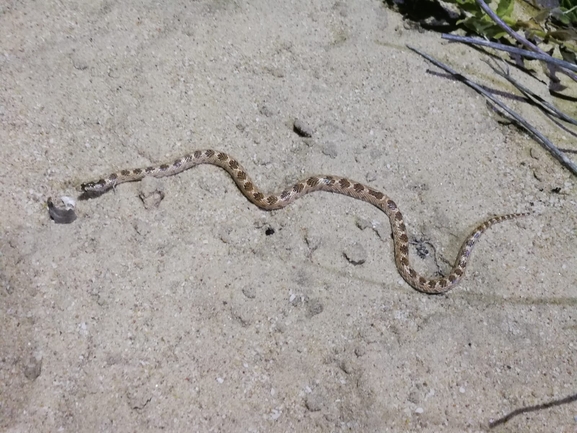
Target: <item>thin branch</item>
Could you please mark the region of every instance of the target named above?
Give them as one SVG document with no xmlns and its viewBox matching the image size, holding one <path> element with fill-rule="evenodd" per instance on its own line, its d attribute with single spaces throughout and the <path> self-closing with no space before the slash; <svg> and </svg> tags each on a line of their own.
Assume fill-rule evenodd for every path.
<svg viewBox="0 0 577 433">
<path fill-rule="evenodd" d="M 489 93 L 479 85 L 435 59 L 411 46 L 407 45 L 408 48 L 425 58 L 435 65 L 449 73 L 459 80 L 471 87 L 491 101 L 506 113 L 527 131 L 560 162 L 575 175 L 577 175 L 577 165 L 563 154 L 556 146 L 531 125 L 523 118 Z"/>
<path fill-rule="evenodd" d="M 496 61 L 494 65 L 489 61 L 485 61 L 493 70 L 496 73 L 507 80 L 535 104 L 539 106 L 546 113 L 551 116 L 554 116 L 573 125 L 577 125 L 577 120 L 559 110 L 547 101 L 527 88 L 511 77 L 508 68 L 504 68 Z"/>
<path fill-rule="evenodd" d="M 493 428 L 505 423 L 514 417 L 521 414 L 526 413 L 547 409 L 553 407 L 571 403 L 577 401 L 577 394 L 571 395 L 564 398 L 537 405 L 532 406 L 528 406 L 517 409 L 513 411 L 501 418 L 497 420 L 493 420 L 489 422 L 489 428 Z"/>
<path fill-rule="evenodd" d="M 546 55 L 546 53 L 538 47 L 514 31 L 482 0 L 476 0 L 476 2 L 491 19 L 509 35 L 514 39 L 531 50 Z M 574 74 L 562 68 L 561 67 L 561 71 L 575 81 L 577 81 L 577 75 Z"/>
<path fill-rule="evenodd" d="M 543 54 L 547 54 L 545 52 L 525 38 L 521 36 L 510 28 L 483 0 L 476 0 L 476 2 L 490 18 L 510 36 L 517 41 L 529 49 L 529 50 Z"/>
<path fill-rule="evenodd" d="M 488 41 L 483 39 L 446 34 L 441 34 L 442 38 L 447 40 L 485 46 L 498 50 L 516 54 L 530 59 L 534 59 L 542 61 L 577 72 L 577 65 L 571 63 L 560 59 L 555 58 L 546 53 L 542 54 L 498 43 Z"/>
</svg>

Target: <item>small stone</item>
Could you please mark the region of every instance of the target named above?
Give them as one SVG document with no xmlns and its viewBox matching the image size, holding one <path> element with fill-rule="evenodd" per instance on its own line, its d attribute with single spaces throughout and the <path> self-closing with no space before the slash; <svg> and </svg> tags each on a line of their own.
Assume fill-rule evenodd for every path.
<svg viewBox="0 0 577 433">
<path fill-rule="evenodd" d="M 262 105 L 259 111 L 260 113 L 266 117 L 270 117 L 274 115 L 274 113 L 272 109 L 267 105 Z"/>
<path fill-rule="evenodd" d="M 142 201 L 144 205 L 145 209 L 150 209 L 158 207 L 165 196 L 163 189 L 162 184 L 158 179 L 151 177 L 146 177 L 139 183 L 139 196 Z"/>
<path fill-rule="evenodd" d="M 322 400 L 319 396 L 313 395 L 308 395 L 305 401 L 305 405 L 308 410 L 312 412 L 316 412 L 321 410 L 322 406 Z"/>
<path fill-rule="evenodd" d="M 359 244 L 355 242 L 344 249 L 343 253 L 344 257 L 353 265 L 359 265 L 364 264 L 367 258 L 367 254 L 364 248 Z"/>
<path fill-rule="evenodd" d="M 152 230 L 150 223 L 147 221 L 143 221 L 139 219 L 135 221 L 132 223 L 134 229 L 138 234 L 142 236 L 146 236 L 149 235 Z"/>
<path fill-rule="evenodd" d="M 285 73 L 283 69 L 276 67 L 267 67 L 269 68 L 265 68 L 265 71 L 269 73 L 271 75 L 277 78 L 283 78 L 285 75 Z"/>
<path fill-rule="evenodd" d="M 39 355 L 31 355 L 26 363 L 24 367 L 24 374 L 27 379 L 33 381 L 39 377 L 41 373 L 42 367 L 42 357 Z"/>
<path fill-rule="evenodd" d="M 373 225 L 372 224 L 369 220 L 362 218 L 358 217 L 355 222 L 357 227 L 362 230 L 364 230 L 367 228 L 372 228 Z"/>
<path fill-rule="evenodd" d="M 354 369 L 352 364 L 349 361 L 345 360 L 341 360 L 338 365 L 341 370 L 347 374 L 349 374 L 353 373 Z"/>
<path fill-rule="evenodd" d="M 256 296 L 256 291 L 254 287 L 253 286 L 249 286 L 242 289 L 242 293 L 249 299 L 254 299 Z"/>
<path fill-rule="evenodd" d="M 330 158 L 335 159 L 338 155 L 337 147 L 334 143 L 330 143 L 323 146 L 322 151 L 323 154 L 330 157 Z"/>
<path fill-rule="evenodd" d="M 308 138 L 312 137 L 313 133 L 313 131 L 311 127 L 301 120 L 297 118 L 294 122 L 293 127 L 293 131 L 302 137 L 306 137 Z"/>
<path fill-rule="evenodd" d="M 310 299 L 308 300 L 307 301 L 307 316 L 310 318 L 321 313 L 324 309 L 324 307 L 321 301 L 317 299 Z"/>
<path fill-rule="evenodd" d="M 365 176 L 365 178 L 368 183 L 376 181 L 378 178 L 379 180 L 379 174 L 375 171 L 371 171 L 373 172 L 367 172 Z"/>
<path fill-rule="evenodd" d="M 69 224 L 75 221 L 77 217 L 74 210 L 74 207 L 70 208 L 64 201 L 64 197 L 62 200 L 66 207 L 59 207 L 55 206 L 50 196 L 47 201 L 47 205 L 49 213 L 50 218 L 57 224 Z"/>
<path fill-rule="evenodd" d="M 389 240 L 391 236 L 390 229 L 390 227 L 386 227 L 384 224 L 378 223 L 379 224 L 375 224 L 373 228 L 381 240 Z"/>
<path fill-rule="evenodd" d="M 320 236 L 315 235 L 311 235 L 307 233 L 305 236 L 305 241 L 308 247 L 311 251 L 313 251 L 317 250 L 320 246 L 322 242 L 322 240 Z"/>
</svg>

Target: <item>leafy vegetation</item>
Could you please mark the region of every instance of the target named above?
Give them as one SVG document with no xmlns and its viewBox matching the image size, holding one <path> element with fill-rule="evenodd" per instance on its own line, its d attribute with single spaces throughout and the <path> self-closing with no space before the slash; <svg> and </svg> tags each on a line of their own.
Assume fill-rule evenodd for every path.
<svg viewBox="0 0 577 433">
<path fill-rule="evenodd" d="M 558 7 L 544 8 L 534 3 L 518 3 L 524 7 L 525 13 L 530 6 L 529 14 L 531 18 L 523 20 L 517 17 L 514 13 L 515 0 L 500 0 L 491 6 L 498 16 L 514 31 L 524 31 L 529 38 L 551 43 L 562 45 L 564 51 L 577 52 L 577 0 L 561 0 Z M 448 2 L 457 5 L 465 16 L 456 23 L 463 26 L 472 32 L 490 39 L 499 39 L 506 36 L 506 32 L 489 17 L 481 8 L 475 0 L 448 0 Z"/>
</svg>

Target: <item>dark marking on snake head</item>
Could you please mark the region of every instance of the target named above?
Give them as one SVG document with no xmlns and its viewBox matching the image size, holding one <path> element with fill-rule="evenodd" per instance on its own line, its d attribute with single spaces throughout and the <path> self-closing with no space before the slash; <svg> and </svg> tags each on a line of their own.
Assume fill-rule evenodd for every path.
<svg viewBox="0 0 577 433">
<path fill-rule="evenodd" d="M 350 182 L 346 179 L 342 178 L 344 179 L 340 179 L 339 183 L 338 181 L 340 187 L 344 189 L 346 189 L 350 187 Z"/>
</svg>

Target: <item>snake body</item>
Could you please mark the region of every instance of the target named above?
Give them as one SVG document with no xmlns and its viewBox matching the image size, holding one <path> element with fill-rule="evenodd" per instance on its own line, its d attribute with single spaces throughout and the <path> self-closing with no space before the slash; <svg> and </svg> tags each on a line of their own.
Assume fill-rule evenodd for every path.
<svg viewBox="0 0 577 433">
<path fill-rule="evenodd" d="M 409 260 L 409 240 L 403 217 L 395 202 L 383 193 L 367 186 L 344 177 L 329 175 L 319 175 L 306 178 L 285 189 L 278 194 L 265 194 L 258 188 L 238 161 L 226 153 L 210 149 L 208 150 L 197 150 L 170 163 L 152 167 L 123 170 L 96 181 L 82 184 L 81 188 L 88 197 L 98 196 L 124 182 L 137 181 L 149 176 L 160 178 L 174 175 L 200 164 L 210 164 L 222 168 L 232 177 L 239 189 L 248 200 L 263 210 L 271 210 L 282 209 L 304 195 L 317 191 L 326 191 L 345 195 L 372 204 L 381 210 L 388 216 L 391 226 L 394 245 L 396 268 L 405 281 L 418 291 L 430 294 L 437 294 L 449 291 L 463 278 L 473 247 L 482 234 L 493 225 L 504 221 L 528 215 L 528 213 L 514 213 L 490 218 L 478 225 L 464 241 L 457 256 L 456 261 L 448 276 L 437 278 L 427 278 L 418 274 L 411 266 Z"/>
</svg>

